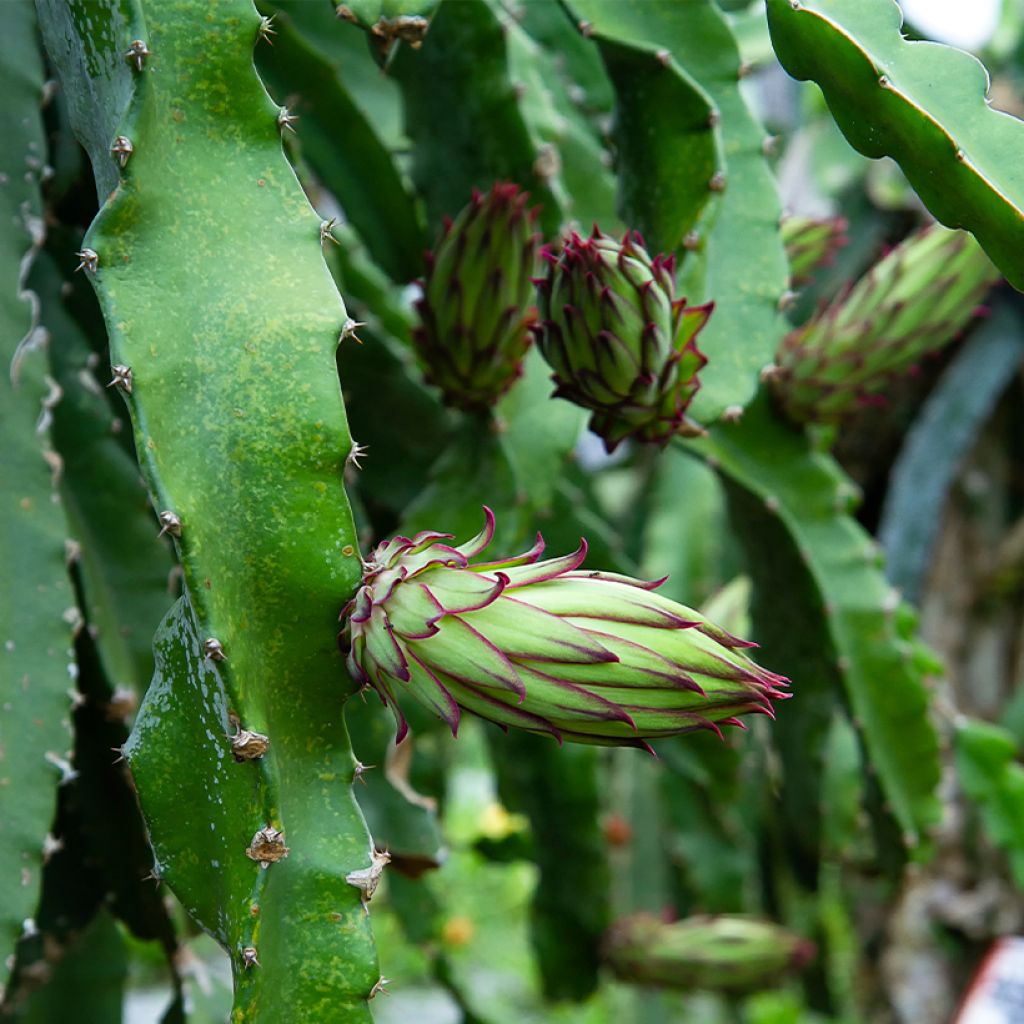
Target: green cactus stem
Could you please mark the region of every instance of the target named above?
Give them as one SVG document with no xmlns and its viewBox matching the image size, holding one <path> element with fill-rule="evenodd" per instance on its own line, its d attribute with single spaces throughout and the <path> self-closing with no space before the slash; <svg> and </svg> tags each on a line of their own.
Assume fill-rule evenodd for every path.
<svg viewBox="0 0 1024 1024">
<path fill-rule="evenodd" d="M 339 601 L 359 580 L 357 540 L 341 479 L 351 445 L 333 359 L 336 345 L 353 330 L 320 253 L 320 226 L 281 151 L 280 133 L 295 125 L 289 112 L 272 104 L 252 67 L 253 46 L 264 44 L 264 23 L 248 0 L 223 0 L 205 5 L 202 30 L 197 32 L 195 4 L 181 0 L 140 6 L 132 37 L 115 18 L 93 34 L 133 69 L 135 96 L 115 133 L 132 141 L 132 153 L 85 240 L 88 273 L 95 284 L 110 335 L 112 377 L 131 413 L 139 458 L 159 520 L 173 538 L 183 565 L 187 600 L 169 619 L 157 648 L 161 666 L 126 750 L 162 877 L 231 955 L 236 987 L 233 1021 L 306 1019 L 346 1024 L 369 1021 L 368 999 L 380 980 L 365 906 L 366 886 L 348 880 L 374 867 L 369 837 L 350 788 L 356 766 L 340 712 L 346 689 L 331 639 Z M 201 697 L 182 709 L 169 706 L 167 688 L 179 696 L 194 684 Z M 72 4 L 71 35 L 97 13 Z M 267 738 L 261 755 L 251 743 L 235 748 L 246 733 Z M 64 84 L 75 95 L 88 85 L 71 73 Z"/>
<path fill-rule="evenodd" d="M 831 721 L 836 690 L 841 686 L 877 772 L 879 784 L 909 847 L 926 851 L 928 832 L 939 814 L 935 792 L 940 773 L 937 733 L 928 718 L 927 676 L 936 671 L 935 659 L 916 639 L 914 615 L 883 577 L 879 549 L 849 513 L 857 494 L 838 466 L 825 454 L 814 450 L 807 439 L 773 414 L 769 396 L 763 393 L 737 423 L 717 426 L 708 438 L 684 442 L 704 457 L 730 484 L 729 499 L 738 532 L 748 552 L 755 584 L 754 622 L 761 626 L 766 648 L 799 650 L 800 662 L 816 664 L 817 692 L 805 703 L 825 708 L 804 707 L 809 732 L 791 741 L 801 752 L 787 785 L 818 787 L 815 778 L 807 778 L 808 750 L 816 750 Z M 777 601 L 777 582 L 784 571 L 793 597 L 786 602 Z M 776 524 L 783 541 L 766 545 L 765 518 Z M 803 819 L 812 818 L 806 800 L 796 809 Z"/>
<path fill-rule="evenodd" d="M 767 0 L 768 21 L 776 54 L 787 71 L 798 79 L 811 79 L 820 84 L 838 125 L 855 149 L 870 157 L 891 156 L 901 166 L 910 183 L 933 215 L 947 226 L 972 231 L 995 264 L 1016 288 L 1024 288 L 1024 126 L 1019 119 L 997 109 L 988 103 L 989 76 L 981 62 L 963 50 L 928 41 L 907 41 L 901 33 L 902 13 L 895 0 Z"/>
</svg>

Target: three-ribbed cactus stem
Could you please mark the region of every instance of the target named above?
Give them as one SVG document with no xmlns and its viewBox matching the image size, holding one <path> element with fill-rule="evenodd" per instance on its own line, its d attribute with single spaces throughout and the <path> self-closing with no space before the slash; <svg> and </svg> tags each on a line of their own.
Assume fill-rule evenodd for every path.
<svg viewBox="0 0 1024 1024">
<path fill-rule="evenodd" d="M 252 48 L 274 31 L 248 0 L 221 0 L 205 5 L 202 32 L 196 31 L 194 2 L 141 3 L 132 37 L 117 43 L 134 76 L 133 98 L 108 151 L 121 178 L 88 233 L 79 263 L 95 284 L 110 335 L 112 381 L 131 412 L 139 457 L 162 532 L 172 537 L 184 570 L 186 598 L 167 618 L 157 639 L 157 673 L 125 751 L 153 840 L 157 874 L 231 954 L 237 987 L 233 1020 L 369 1021 L 367 1001 L 382 989 L 366 909 L 388 857 L 374 850 L 350 788 L 359 771 L 342 719 L 345 669 L 332 640 L 338 610 L 361 577 L 356 535 L 342 482 L 345 467 L 363 453 L 348 436 L 333 350 L 359 329 L 338 296 L 319 249 L 330 233 L 311 209 L 282 153 L 280 135 L 296 129 L 296 115 L 272 102 L 252 69 Z"/>
</svg>

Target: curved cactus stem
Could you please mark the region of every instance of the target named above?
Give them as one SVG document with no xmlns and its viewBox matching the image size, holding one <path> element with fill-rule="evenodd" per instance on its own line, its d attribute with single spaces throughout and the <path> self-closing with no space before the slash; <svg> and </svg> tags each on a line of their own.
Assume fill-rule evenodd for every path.
<svg viewBox="0 0 1024 1024">
<path fill-rule="evenodd" d="M 60 0 L 36 0 L 39 27 L 47 53 L 62 81 L 76 81 L 76 88 L 65 90 L 71 127 L 90 158 L 100 202 L 110 194 L 118 184 L 117 163 L 110 157 L 110 147 L 131 98 L 133 87 L 132 69 L 124 55 L 127 44 L 143 35 L 139 0 L 107 0 L 97 12 L 96 21 L 86 22 L 96 5 Z"/>
<path fill-rule="evenodd" d="M 709 733 L 693 735 L 658 744 L 658 756 L 664 768 L 660 781 L 661 802 L 671 850 L 688 903 L 676 903 L 679 908 L 698 907 L 709 913 L 738 913 L 759 903 L 760 888 L 764 883 L 757 857 L 758 821 L 763 800 L 763 780 L 768 770 L 766 749 L 747 734 L 730 736 L 726 743 Z"/>
<path fill-rule="evenodd" d="M 5 229 L 0 233 L 0 444 L 3 466 L 0 493 L 0 560 L 5 578 L 0 594 L 0 826 L 0 946 L 0 983 L 6 976 L 8 959 L 21 932 L 33 930 L 46 838 L 55 814 L 56 784 L 70 775 L 69 694 L 77 670 L 71 647 L 71 630 L 81 620 L 65 567 L 65 523 L 53 482 L 60 465 L 49 444 L 50 407 L 59 396 L 47 374 L 46 333 L 38 324 L 38 298 L 27 290 L 26 279 L 44 234 L 38 176 L 45 160 L 45 137 L 40 109 L 45 74 L 35 40 L 35 17 L 30 4 L 12 4 L 5 9 L 5 42 L 0 58 L 0 86 L 5 97 L 0 113 L 0 211 Z"/>
<path fill-rule="evenodd" d="M 531 905 L 531 936 L 546 998 L 583 1000 L 597 988 L 600 943 L 611 918 L 608 903 L 609 874 L 606 843 L 600 827 L 601 805 L 600 757 L 595 749 L 569 744 L 561 749 L 549 739 L 512 730 L 506 735 L 488 731 L 488 740 L 497 771 L 499 791 L 505 804 L 512 810 L 527 814 L 534 837 L 534 859 L 540 874 Z M 589 893 L 586 900 L 579 899 L 580 892 Z"/>
<path fill-rule="evenodd" d="M 804 435 L 781 424 L 763 393 L 738 423 L 716 427 L 709 438 L 686 444 L 704 457 L 753 504 L 757 505 L 787 533 L 802 564 L 775 565 L 758 585 L 766 602 L 778 604 L 778 595 L 764 591 L 784 579 L 795 589 L 802 579 L 816 594 L 825 636 L 814 638 L 809 623 L 792 621 L 787 627 L 814 658 L 832 658 L 830 677 L 843 686 L 852 713 L 877 770 L 882 790 L 909 847 L 922 845 L 939 812 L 935 794 L 940 768 L 936 733 L 928 718 L 928 696 L 922 679 L 933 666 L 913 640 L 912 614 L 884 579 L 877 546 L 847 512 L 856 497 L 840 468 L 826 455 L 813 451 Z M 822 737 L 833 716 L 824 691 L 816 734 Z M 770 540 L 762 533 L 743 537 L 748 548 L 763 546 Z M 800 695 L 800 680 L 795 680 L 794 693 Z M 786 707 L 779 710 L 780 721 L 786 717 Z"/>
<path fill-rule="evenodd" d="M 189 604 L 172 612 L 157 648 L 162 663 L 129 745 L 130 760 L 161 867 L 172 887 L 231 953 L 236 982 L 235 1021 L 306 1019 L 345 1024 L 369 1020 L 368 997 L 379 976 L 362 893 L 345 878 L 370 862 L 370 839 L 350 789 L 355 765 L 340 711 L 346 690 L 343 666 L 334 642 L 338 611 L 361 576 L 355 533 L 341 480 L 350 443 L 333 356 L 347 316 L 321 257 L 318 219 L 281 152 L 280 132 L 288 122 L 266 94 L 251 64 L 262 21 L 249 0 L 222 0 L 206 5 L 200 25 L 189 0 L 162 0 L 143 6 L 145 21 L 137 25 L 146 55 L 133 48 L 134 99 L 116 131 L 133 142 L 133 152 L 84 242 L 98 254 L 94 280 L 108 327 L 115 381 L 129 405 L 142 469 L 157 510 L 173 513 Z M 235 761 L 231 735 L 237 728 L 270 738 L 261 759 Z M 93 35 L 124 55 L 132 44 L 109 18 Z M 179 694 L 197 686 L 198 697 L 179 712 L 167 692 L 172 677 Z M 206 840 L 178 830 L 186 802 Z M 74 0 L 68 18 L 72 31 L 85 22 L 85 0 Z M 107 14 L 89 6 L 90 19 Z"/>
<path fill-rule="evenodd" d="M 710 100 L 721 143 L 718 165 L 702 183 L 711 201 L 693 230 L 666 243 L 679 246 L 682 263 L 679 292 L 692 302 L 714 299 L 717 308 L 700 337 L 700 348 L 710 358 L 700 377 L 702 385 L 690 409 L 695 419 L 702 422 L 715 418 L 727 407 L 747 404 L 756 390 L 759 370 L 771 361 L 786 325 L 776 309 L 788 286 L 788 267 L 778 228 L 781 210 L 773 176 L 765 158 L 765 134 L 748 109 L 739 88 L 743 72 L 736 43 L 722 14 L 711 0 L 682 3 L 665 0 L 607 3 L 602 0 L 567 0 L 573 15 L 588 22 L 591 33 L 632 51 L 631 61 L 646 59 L 652 83 L 667 75 L 661 61 L 699 86 Z M 620 176 L 635 176 L 649 193 L 666 193 L 680 187 L 681 167 L 688 168 L 692 155 L 665 161 L 652 180 L 646 147 L 633 146 L 619 151 Z M 645 103 L 641 95 L 636 118 L 668 141 L 681 131 L 676 106 L 656 106 L 656 97 Z M 627 74 L 617 77 L 620 104 L 635 83 Z M 657 225 L 636 225 L 649 231 Z M 689 112 L 683 124 L 691 125 Z"/>
<path fill-rule="evenodd" d="M 888 578 L 911 600 L 918 600 L 941 523 L 940 512 L 962 462 L 1001 395 L 1018 372 L 1024 349 L 1021 317 L 1001 302 L 992 314 L 956 355 L 919 413 L 892 468 L 879 528 L 879 538 L 886 552 Z"/>
<path fill-rule="evenodd" d="M 954 737 L 954 760 L 960 784 L 966 796 L 979 806 L 983 826 L 991 842 L 1007 853 L 1015 885 L 1024 885 L 1024 769 L 1019 762 L 1020 749 L 1016 739 L 1008 730 L 984 721 L 964 717 L 957 722 Z"/>
<path fill-rule="evenodd" d="M 839 126 L 853 146 L 868 157 L 893 156 L 926 206 L 943 224 L 972 231 L 996 265 L 1016 288 L 1024 290 L 1024 122 L 988 105 L 989 78 L 984 66 L 968 53 L 939 43 L 904 40 L 900 31 L 902 16 L 896 0 L 768 0 L 769 23 L 776 52 L 785 69 L 797 79 L 812 79 L 820 85 Z"/>
<path fill-rule="evenodd" d="M 608 232 L 621 231 L 616 214 L 616 180 L 610 166 L 610 157 L 596 128 L 571 100 L 568 87 L 557 70 L 562 51 L 545 49 L 526 32 L 516 17 L 501 8 L 500 0 L 489 0 L 499 13 L 506 39 L 510 76 L 531 141 L 541 163 L 554 172 L 548 181 L 558 197 L 565 218 L 581 225 L 600 224 Z"/>
<path fill-rule="evenodd" d="M 95 371 L 96 358 L 84 333 L 63 305 L 61 294 L 65 282 L 50 251 L 42 254 L 33 277 L 40 296 L 43 321 L 50 333 L 50 362 L 54 378 L 63 395 L 53 414 L 53 439 L 63 461 L 60 489 L 77 566 L 81 572 L 82 608 L 111 686 L 132 690 L 140 700 L 153 674 L 152 638 L 162 618 L 173 602 L 173 556 L 140 478 L 137 463 L 115 433 L 116 421 Z"/>
<path fill-rule="evenodd" d="M 615 92 L 614 139 L 618 153 L 620 215 L 629 227 L 640 231 L 652 253 L 679 249 L 715 195 L 708 182 L 723 168 L 721 137 L 712 99 L 665 46 L 665 37 L 654 30 L 668 28 L 667 17 L 659 26 L 657 5 L 610 5 L 599 0 L 571 0 L 568 8 L 580 31 L 596 42 Z"/>
<path fill-rule="evenodd" d="M 497 180 L 512 180 L 531 194 L 532 201 L 541 205 L 540 221 L 546 233 L 553 234 L 560 228 L 561 210 L 550 182 L 557 168 L 535 149 L 509 77 L 508 46 L 500 21 L 486 0 L 441 0 L 421 49 L 402 48 L 390 67 L 405 96 L 406 131 L 413 143 L 413 178 L 424 197 L 431 225 L 436 229 L 444 215 L 454 215 L 465 205 L 473 188 L 485 189 Z"/>
</svg>

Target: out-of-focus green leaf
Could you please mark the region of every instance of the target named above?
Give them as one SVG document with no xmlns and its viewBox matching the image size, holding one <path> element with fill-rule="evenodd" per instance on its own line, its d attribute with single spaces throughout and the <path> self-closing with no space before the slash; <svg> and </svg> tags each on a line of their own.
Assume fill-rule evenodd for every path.
<svg viewBox="0 0 1024 1024">
<path fill-rule="evenodd" d="M 64 950 L 47 983 L 32 994 L 22 1012 L 13 1018 L 21 1024 L 54 1024 L 65 1021 L 79 1021 L 91 1024 L 122 1024 L 122 1005 L 127 969 L 124 942 L 115 920 L 105 911 L 97 915 L 92 924 Z"/>
<path fill-rule="evenodd" d="M 427 242 L 418 211 L 390 155 L 370 123 L 352 99 L 331 63 L 291 26 L 289 15 L 282 13 L 274 22 L 273 45 L 258 47 L 259 71 L 276 98 L 299 116 L 298 132 L 302 153 L 322 183 L 339 200 L 348 221 L 359 234 L 373 258 L 396 281 L 405 282 L 422 273 L 422 254 Z"/>
<path fill-rule="evenodd" d="M 957 354 L 921 410 L 892 469 L 879 528 L 879 537 L 887 556 L 887 577 L 912 600 L 918 599 L 929 566 L 946 498 L 964 459 L 999 398 L 1017 372 L 1024 353 L 1024 334 L 1021 316 L 1002 303 Z"/>
<path fill-rule="evenodd" d="M 0 56 L 0 139 L 0 215 L 4 226 L 0 234 L 0 558 L 3 574 L 0 602 L 0 861 L 0 976 L 4 978 L 15 943 L 36 911 L 43 860 L 43 845 L 54 817 L 57 781 L 70 774 L 68 692 L 77 670 L 70 646 L 72 625 L 80 624 L 80 616 L 65 568 L 65 520 L 53 482 L 60 463 L 50 446 L 51 407 L 60 396 L 48 374 L 45 331 L 38 326 L 38 298 L 27 290 L 28 272 L 44 237 L 39 178 L 45 155 L 45 138 L 40 111 L 44 79 L 32 5 L 20 3 L 5 7 L 5 40 Z"/>
</svg>

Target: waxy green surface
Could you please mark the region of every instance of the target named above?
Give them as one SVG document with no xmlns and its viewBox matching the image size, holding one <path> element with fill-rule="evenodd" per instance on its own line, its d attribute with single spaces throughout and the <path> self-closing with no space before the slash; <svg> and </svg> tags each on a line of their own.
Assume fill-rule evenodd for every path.
<svg viewBox="0 0 1024 1024">
<path fill-rule="evenodd" d="M 814 451 L 803 434 L 782 424 L 763 393 L 737 424 L 718 426 L 707 439 L 686 444 L 709 459 L 720 473 L 748 493 L 787 531 L 802 562 L 790 568 L 793 581 L 805 575 L 818 594 L 835 661 L 835 672 L 877 772 L 884 795 L 909 847 L 923 844 L 939 813 L 936 795 L 940 769 L 937 736 L 928 718 L 928 695 L 923 678 L 933 667 L 915 641 L 897 592 L 889 586 L 880 567 L 877 546 L 849 513 L 855 497 L 842 471 L 828 456 Z M 801 679 L 792 680 L 793 704 L 801 699 Z M 775 709 L 780 721 L 787 713 L 786 703 Z M 831 710 L 823 706 L 822 717 L 830 723 Z M 770 665 L 783 672 L 787 666 Z M 777 572 L 772 580 L 786 578 Z"/>
<path fill-rule="evenodd" d="M 498 180 L 513 181 L 530 193 L 533 202 L 541 205 L 540 224 L 547 235 L 556 233 L 562 216 L 550 180 L 557 168 L 535 148 L 510 75 L 507 41 L 501 23 L 486 0 L 441 0 L 421 48 L 401 47 L 389 70 L 403 88 L 406 130 L 413 145 L 412 176 L 425 202 L 431 233 L 436 234 L 444 215 L 455 216 L 469 200 L 473 187 L 484 190 Z"/>
<path fill-rule="evenodd" d="M 43 402 L 57 398 L 47 376 L 46 335 L 37 329 L 36 299 L 24 289 L 34 252 L 44 237 L 38 175 L 45 161 L 45 138 L 40 110 L 44 78 L 42 61 L 35 44 L 35 17 L 31 4 L 21 3 L 5 5 L 5 41 L 0 53 L 0 139 L 0 213 L 4 227 L 0 234 L 0 509 L 0 564 L 3 568 L 3 585 L 0 589 L 0 865 L 0 992 L 6 982 L 8 961 L 25 921 L 36 914 L 43 857 L 43 844 L 55 815 L 56 785 L 70 765 L 61 766 L 70 745 L 68 688 L 73 687 L 76 667 L 71 646 L 71 626 L 77 619 L 75 597 L 64 567 L 65 521 L 53 484 L 53 468 L 43 457 L 51 449 Z"/>
<path fill-rule="evenodd" d="M 1016 288 L 1024 290 L 1024 121 L 988 105 L 989 76 L 981 62 L 963 50 L 927 41 L 907 41 L 901 34 L 902 13 L 894 0 L 768 0 L 767 7 L 773 45 L 783 66 L 794 78 L 814 80 L 821 86 L 834 117 L 850 143 L 865 156 L 894 158 L 926 206 L 943 224 L 972 231 L 995 264 Z"/>
<path fill-rule="evenodd" d="M 618 156 L 618 202 L 620 215 L 627 226 L 641 232 L 651 253 L 676 251 L 715 195 L 708 183 L 722 167 L 721 141 L 711 98 L 664 47 L 664 37 L 655 30 L 665 13 L 647 2 L 641 11 L 623 4 L 621 10 L 600 0 L 581 0 L 568 5 L 573 18 L 596 43 L 615 91 L 616 102 L 612 134 Z"/>
<path fill-rule="evenodd" d="M 178 544 L 196 630 L 179 609 L 162 634 L 157 684 L 137 723 L 129 757 L 161 871 L 178 896 L 229 949 L 237 976 L 234 1020 L 369 1021 L 366 999 L 379 976 L 366 912 L 345 874 L 369 866 L 369 837 L 350 790 L 354 764 L 340 710 L 349 687 L 335 643 L 338 613 L 361 575 L 342 475 L 350 443 L 333 355 L 347 315 L 319 251 L 319 222 L 282 153 L 278 113 L 252 68 L 261 20 L 249 0 L 204 3 L 161 1 L 142 5 L 140 28 L 151 55 L 135 74 L 135 97 L 117 130 L 135 145 L 117 188 L 90 229 L 85 243 L 100 254 L 95 282 L 110 334 L 112 361 L 132 368 L 132 391 L 126 397 L 144 472 L 157 509 L 173 511 L 183 523 Z M 245 727 L 270 736 L 270 749 L 260 762 L 230 762 L 225 705 Z M 255 830 L 269 824 L 282 830 L 291 854 L 264 871 L 244 853 Z M 210 810 L 205 841 L 182 836 L 183 808 L 202 817 L 194 794 L 220 788 L 225 801 Z M 199 736 L 196 723 L 212 710 L 165 703 L 194 685 L 217 714 Z M 214 666 L 198 646 L 210 637 L 219 640 L 227 659 Z M 260 965 L 243 968 L 241 941 L 251 934 Z M 231 856 L 206 857 L 204 847 L 226 842 Z M 222 701 L 207 679 L 214 667 L 224 688 Z M 229 769 L 242 781 L 223 782 Z"/>
</svg>

